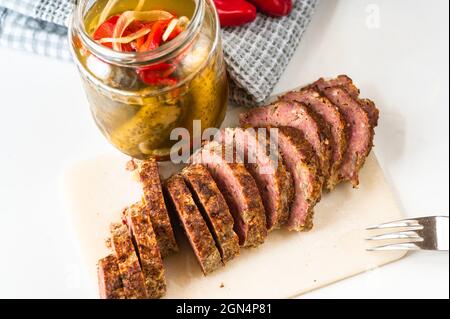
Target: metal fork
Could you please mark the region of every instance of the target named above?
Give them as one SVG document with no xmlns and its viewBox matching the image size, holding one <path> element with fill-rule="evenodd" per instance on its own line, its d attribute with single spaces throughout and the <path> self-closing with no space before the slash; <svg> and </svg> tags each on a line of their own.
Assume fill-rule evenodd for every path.
<svg viewBox="0 0 450 319">
<path fill-rule="evenodd" d="M 373 236 L 365 239 L 369 241 L 388 241 L 391 243 L 367 249 L 369 251 L 405 250 L 430 250 L 449 251 L 449 216 L 431 216 L 425 217 L 400 220 L 381 224 L 373 226 L 367 228 L 368 231 L 391 229 L 396 231 Z"/>
</svg>

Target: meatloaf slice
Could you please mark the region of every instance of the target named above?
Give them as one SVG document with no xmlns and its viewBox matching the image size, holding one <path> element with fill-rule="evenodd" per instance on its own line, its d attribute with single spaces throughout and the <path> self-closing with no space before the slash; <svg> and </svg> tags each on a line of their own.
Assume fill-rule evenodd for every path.
<svg viewBox="0 0 450 319">
<path fill-rule="evenodd" d="M 235 155 L 231 154 L 231 160 L 227 155 L 225 147 L 214 141 L 206 144 L 204 148 L 195 153 L 191 160 L 194 163 L 205 165 L 208 169 L 225 198 L 234 219 L 234 229 L 239 238 L 240 245 L 244 247 L 254 247 L 258 246 L 264 242 L 267 236 L 266 221 L 265 213 L 260 194 L 255 181 L 242 162 L 238 163 L 233 160 Z"/>
<path fill-rule="evenodd" d="M 347 144 L 346 133 L 345 129 L 346 125 L 345 119 L 337 107 L 331 103 L 329 99 L 322 95 L 318 91 L 308 88 L 297 92 L 290 92 L 284 95 L 281 99 L 284 100 L 296 101 L 304 104 L 313 112 L 323 119 L 329 125 L 331 132 L 331 143 L 332 151 L 330 175 L 326 186 L 328 190 L 332 190 L 339 182 L 338 172 L 343 160 Z"/>
<path fill-rule="evenodd" d="M 163 297 L 166 291 L 166 285 L 164 268 L 163 263 L 156 238 L 149 216 L 148 209 L 142 201 L 131 206 L 125 210 L 125 216 L 133 241 L 143 274 L 144 274 L 148 297 L 153 299 Z"/>
<path fill-rule="evenodd" d="M 142 299 L 148 297 L 145 282 L 145 278 L 140 266 L 139 261 L 132 242 L 132 239 L 129 233 L 128 227 L 122 223 L 115 223 L 110 225 L 111 236 L 112 234 L 111 241 L 117 260 L 118 267 L 124 288 L 124 296 L 128 299 Z"/>
<path fill-rule="evenodd" d="M 238 155 L 244 159 L 246 167 L 249 172 L 255 180 L 262 198 L 265 209 L 267 227 L 269 231 L 279 228 L 288 220 L 289 214 L 289 208 L 293 195 L 293 183 L 290 174 L 286 169 L 275 145 L 270 144 L 268 129 L 264 128 L 257 129 L 251 128 L 246 129 L 238 128 L 232 129 L 228 128 L 221 131 L 216 137 L 216 141 L 223 144 L 227 141 L 233 141 Z"/>
<path fill-rule="evenodd" d="M 370 120 L 370 123 L 373 128 L 377 127 L 379 118 L 379 110 L 376 106 L 374 102 L 369 99 L 365 98 L 363 99 L 359 99 L 359 101 L 361 105 L 368 115 Z"/>
<path fill-rule="evenodd" d="M 202 270 L 205 275 L 210 273 L 222 266 L 221 257 L 214 240 L 209 230 L 207 225 L 198 209 L 186 184 L 180 175 L 175 175 L 165 182 L 165 188 L 166 194 L 173 206 L 174 212 L 178 217 L 199 263 Z"/>
<path fill-rule="evenodd" d="M 117 259 L 114 255 L 110 255 L 106 257 L 99 260 L 97 267 L 98 280 L 100 297 L 102 299 L 121 299 L 125 298 L 122 281 L 117 263 Z"/>
<path fill-rule="evenodd" d="M 373 144 L 374 130 L 370 123 L 369 116 L 357 101 L 341 86 L 332 86 L 334 81 L 329 82 L 323 79 L 320 79 L 313 85 L 339 108 L 347 123 L 347 138 L 348 144 L 344 159 L 339 172 L 339 176 L 341 180 L 350 180 L 355 188 L 359 183 L 358 173 L 371 149 Z"/>
<path fill-rule="evenodd" d="M 305 105 L 294 101 L 280 101 L 270 106 L 254 109 L 241 115 L 240 122 L 242 126 L 247 127 L 287 126 L 296 128 L 303 132 L 306 139 L 312 146 L 316 153 L 320 161 L 321 173 L 327 181 L 330 171 L 331 144 L 328 138 L 328 131 L 325 123 L 321 122 Z"/>
<path fill-rule="evenodd" d="M 231 260 L 238 255 L 240 250 L 238 237 L 234 231 L 234 221 L 224 198 L 210 174 L 208 170 L 202 165 L 191 165 L 182 170 L 182 175 L 192 194 L 194 199 L 208 226 L 210 231 L 214 238 L 222 258 L 224 264 Z"/>
<path fill-rule="evenodd" d="M 371 124 L 373 128 L 378 125 L 379 115 L 379 111 L 376 106 L 374 102 L 368 99 L 360 99 L 359 94 L 360 96 L 360 90 L 356 86 L 351 78 L 346 75 L 340 75 L 335 78 L 327 81 L 329 86 L 342 86 L 354 99 L 360 103 L 361 107 L 365 110 L 369 117 Z"/>
<path fill-rule="evenodd" d="M 178 247 L 175 238 L 170 219 L 164 200 L 158 166 L 156 160 L 152 159 L 145 161 L 135 161 L 136 167 L 143 190 L 144 196 L 144 200 L 148 208 L 147 211 L 150 215 L 150 219 L 155 232 L 159 247 L 162 257 L 166 257 L 172 253 L 178 251 Z"/>
<path fill-rule="evenodd" d="M 320 199 L 322 191 L 323 181 L 318 174 L 319 166 L 319 162 L 316 155 L 311 146 L 304 138 L 302 132 L 297 129 L 289 127 L 279 127 L 278 136 L 278 143 L 280 152 L 285 161 L 286 167 L 290 172 L 294 182 L 295 196 L 291 208 L 287 228 L 294 231 L 305 231 L 311 229 L 313 225 L 313 208 Z"/>
</svg>

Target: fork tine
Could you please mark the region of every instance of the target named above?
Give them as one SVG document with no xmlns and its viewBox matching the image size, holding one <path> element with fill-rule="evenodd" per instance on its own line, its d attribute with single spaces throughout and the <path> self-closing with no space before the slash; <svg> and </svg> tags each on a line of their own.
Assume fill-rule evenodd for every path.
<svg viewBox="0 0 450 319">
<path fill-rule="evenodd" d="M 411 227 L 419 229 L 423 229 L 423 228 L 417 220 L 405 219 L 406 220 L 402 220 L 374 225 L 366 228 L 366 230 L 386 229 L 387 228 L 398 228 Z"/>
<path fill-rule="evenodd" d="M 366 249 L 368 251 L 390 251 L 409 250 L 420 250 L 420 247 L 418 246 L 414 243 L 410 242 L 411 243 L 407 243 L 393 244 L 380 246 Z"/>
<path fill-rule="evenodd" d="M 387 240 L 408 239 L 419 240 L 423 240 L 416 232 L 412 231 L 403 231 L 401 232 L 396 232 L 384 234 L 379 235 L 366 238 L 366 240 L 371 241 Z"/>
</svg>

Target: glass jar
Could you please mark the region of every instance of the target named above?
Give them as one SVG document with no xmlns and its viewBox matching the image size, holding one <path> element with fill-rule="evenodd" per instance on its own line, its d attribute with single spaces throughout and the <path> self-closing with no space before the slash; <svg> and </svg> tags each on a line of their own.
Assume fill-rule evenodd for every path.
<svg viewBox="0 0 450 319">
<path fill-rule="evenodd" d="M 228 93 L 228 84 L 221 43 L 219 21 L 212 0 L 183 0 L 147 1 L 151 7 L 158 3 L 164 7 L 154 8 L 174 12 L 178 15 L 188 16 L 191 20 L 185 31 L 172 40 L 150 52 L 123 52 L 115 51 L 94 41 L 90 35 L 102 8 L 106 5 L 107 0 L 80 0 L 72 18 L 69 32 L 72 52 L 80 73 L 94 119 L 100 130 L 111 143 L 122 152 L 138 159 L 145 159 L 155 157 L 160 160 L 168 159 L 172 145 L 177 142 L 170 139 L 171 131 L 176 128 L 186 128 L 193 137 L 193 120 L 200 120 L 202 129 L 220 126 L 225 116 Z M 166 81 L 155 84 L 142 81 L 142 70 L 163 71 L 167 66 L 176 67 L 177 81 Z M 116 14 L 136 7 L 138 0 L 125 0 L 119 2 Z"/>
</svg>

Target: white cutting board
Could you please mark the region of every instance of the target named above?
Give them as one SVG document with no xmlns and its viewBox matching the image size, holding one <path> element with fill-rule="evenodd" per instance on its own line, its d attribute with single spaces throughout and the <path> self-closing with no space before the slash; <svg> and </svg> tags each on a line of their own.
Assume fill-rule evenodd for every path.
<svg viewBox="0 0 450 319">
<path fill-rule="evenodd" d="M 186 240 L 178 233 L 177 239 L 180 245 L 181 252 L 166 259 L 165 264 L 168 287 L 166 298 L 285 298 L 292 297 L 375 268 L 397 260 L 404 256 L 405 252 L 366 252 L 368 245 L 364 238 L 368 236 L 364 228 L 370 225 L 402 218 L 401 213 L 385 180 L 381 168 L 372 152 L 360 174 L 360 188 L 354 191 L 349 184 L 341 185 L 330 194 L 325 194 L 315 210 L 315 227 L 309 233 L 292 233 L 282 230 L 272 232 L 264 245 L 255 249 L 243 249 L 240 256 L 221 269 L 206 277 L 202 273 Z M 125 169 L 127 157 L 117 152 L 104 155 L 75 164 L 64 172 L 64 196 L 66 207 L 71 216 L 86 264 L 88 270 L 92 278 L 93 287 L 97 287 L 96 264 L 98 259 L 108 254 L 105 244 L 110 223 L 119 220 L 123 208 L 139 200 L 141 196 L 140 186 Z M 242 109 L 231 109 L 223 126 L 235 126 L 237 117 Z M 164 177 L 178 169 L 165 162 L 161 167 L 161 172 Z"/>
</svg>

